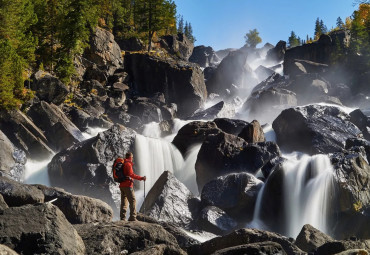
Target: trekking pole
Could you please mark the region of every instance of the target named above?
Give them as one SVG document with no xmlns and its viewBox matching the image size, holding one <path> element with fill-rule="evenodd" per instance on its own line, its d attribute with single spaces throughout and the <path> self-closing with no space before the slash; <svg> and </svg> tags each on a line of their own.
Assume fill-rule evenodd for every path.
<svg viewBox="0 0 370 255">
<path fill-rule="evenodd" d="M 145 221 L 146 212 L 145 209 L 145 200 L 146 196 L 145 191 L 145 184 L 146 180 L 144 180 L 144 200 L 143 204 L 144 208 L 143 206 L 144 212 L 144 223 Z"/>
</svg>

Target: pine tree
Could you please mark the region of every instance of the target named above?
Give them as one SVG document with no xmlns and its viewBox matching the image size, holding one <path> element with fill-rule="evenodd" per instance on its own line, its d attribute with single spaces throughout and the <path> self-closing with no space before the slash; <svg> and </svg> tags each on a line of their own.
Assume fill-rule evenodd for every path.
<svg viewBox="0 0 370 255">
<path fill-rule="evenodd" d="M 261 43 L 262 41 L 261 37 L 259 35 L 259 31 L 258 33 L 257 29 L 252 29 L 254 30 L 249 30 L 249 31 L 244 37 L 246 41 L 246 43 L 249 47 L 254 48 L 255 48 L 257 44 Z"/>
<path fill-rule="evenodd" d="M 318 17 L 315 23 L 315 27 L 314 36 L 315 40 L 319 39 L 319 38 L 322 33 L 322 32 L 320 24 L 320 20 Z"/>
<path fill-rule="evenodd" d="M 289 46 L 291 47 L 295 47 L 300 45 L 300 38 L 296 36 L 296 35 L 294 31 L 291 31 L 291 34 L 289 38 L 288 37 Z"/>
<path fill-rule="evenodd" d="M 181 15 L 179 16 L 178 17 L 178 29 L 177 27 L 178 33 L 184 33 L 184 20 L 182 15 Z"/>
<path fill-rule="evenodd" d="M 321 34 L 326 34 L 328 30 L 326 26 L 323 21 L 324 20 L 320 20 L 320 26 Z"/>
<path fill-rule="evenodd" d="M 342 29 L 344 28 L 344 24 L 341 18 L 342 17 L 338 17 L 336 23 L 337 28 Z"/>
</svg>

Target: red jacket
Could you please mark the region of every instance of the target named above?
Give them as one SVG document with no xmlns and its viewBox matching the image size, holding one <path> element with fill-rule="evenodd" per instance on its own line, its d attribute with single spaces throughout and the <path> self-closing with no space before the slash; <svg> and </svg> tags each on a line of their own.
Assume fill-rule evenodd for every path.
<svg viewBox="0 0 370 255">
<path fill-rule="evenodd" d="M 124 161 L 124 165 L 123 169 L 124 175 L 129 177 L 133 179 L 139 180 L 143 180 L 143 177 L 138 175 L 134 174 L 132 166 L 133 166 L 133 161 L 132 163 L 131 159 L 125 159 Z M 119 187 L 133 187 L 133 180 L 126 180 L 122 182 L 121 182 Z"/>
</svg>

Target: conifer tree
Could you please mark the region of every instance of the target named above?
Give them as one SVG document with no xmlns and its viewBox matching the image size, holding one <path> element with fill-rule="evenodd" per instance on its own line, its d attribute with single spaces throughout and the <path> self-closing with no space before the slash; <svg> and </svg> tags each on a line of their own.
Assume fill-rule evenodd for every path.
<svg viewBox="0 0 370 255">
<path fill-rule="evenodd" d="M 259 31 L 258 33 L 257 29 L 252 29 L 254 30 L 249 30 L 249 31 L 244 37 L 246 41 L 246 43 L 249 47 L 254 48 L 255 48 L 257 44 L 261 43 L 262 41 L 261 37 L 259 35 Z"/>
<path fill-rule="evenodd" d="M 178 17 L 178 29 L 177 27 L 178 33 L 184 33 L 184 20 L 182 15 L 181 15 L 179 16 Z"/>
<path fill-rule="evenodd" d="M 299 46 L 301 41 L 299 37 L 297 37 L 294 31 L 291 31 L 291 34 L 289 38 L 288 37 L 288 42 L 290 47 L 294 47 Z"/>
<path fill-rule="evenodd" d="M 320 20 L 321 19 L 317 18 L 315 23 L 315 27 L 314 36 L 315 40 L 319 39 L 319 38 L 322 33 L 321 27 L 320 24 Z"/>
<path fill-rule="evenodd" d="M 336 23 L 337 28 L 342 29 L 344 28 L 344 24 L 341 18 L 342 17 L 338 17 Z"/>
</svg>

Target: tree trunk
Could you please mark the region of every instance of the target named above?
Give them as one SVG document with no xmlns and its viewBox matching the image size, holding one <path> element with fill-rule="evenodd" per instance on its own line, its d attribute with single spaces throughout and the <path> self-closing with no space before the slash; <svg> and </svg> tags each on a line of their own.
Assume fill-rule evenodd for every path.
<svg viewBox="0 0 370 255">
<path fill-rule="evenodd" d="M 148 44 L 148 52 L 150 52 L 152 48 L 151 46 L 152 40 L 152 39 L 154 32 L 150 31 L 149 31 L 148 35 L 149 33 Z"/>
</svg>

